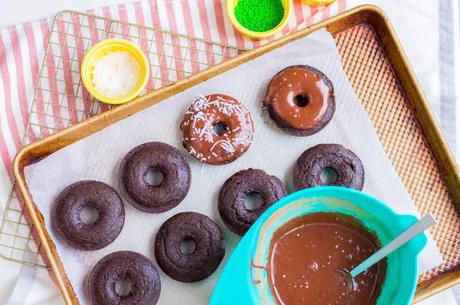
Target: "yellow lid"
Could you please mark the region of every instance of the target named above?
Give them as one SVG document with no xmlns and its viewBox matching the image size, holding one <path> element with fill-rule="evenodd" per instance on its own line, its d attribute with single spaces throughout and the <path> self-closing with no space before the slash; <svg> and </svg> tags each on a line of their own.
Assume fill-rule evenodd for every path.
<svg viewBox="0 0 460 305">
<path fill-rule="evenodd" d="M 246 28 L 239 23 L 234 14 L 234 10 L 237 4 L 238 0 L 227 0 L 226 7 L 227 14 L 232 24 L 239 32 L 248 37 L 254 39 L 261 39 L 266 38 L 272 36 L 280 31 L 288 24 L 289 18 L 291 14 L 292 6 L 291 0 L 281 0 L 284 10 L 284 14 L 283 18 L 279 24 L 274 28 L 268 31 L 262 32 L 258 32 L 252 31 Z"/>
<path fill-rule="evenodd" d="M 83 60 L 81 67 L 81 75 L 82 81 L 85 87 L 92 96 L 101 101 L 110 104 L 122 104 L 132 100 L 138 96 L 144 88 L 147 82 L 149 75 L 149 64 L 146 56 L 139 47 L 128 41 L 123 39 L 117 39 L 108 39 L 101 41 L 96 44 L 88 51 Z M 113 98 L 107 97 L 98 93 L 92 83 L 93 76 L 94 64 L 101 58 L 111 52 L 115 52 L 120 51 L 130 54 L 139 64 L 141 68 L 141 75 L 139 83 L 133 92 L 128 95 L 118 98 Z"/>
<path fill-rule="evenodd" d="M 330 4 L 336 1 L 337 0 L 302 0 L 302 2 L 311 6 L 325 6 Z"/>
</svg>

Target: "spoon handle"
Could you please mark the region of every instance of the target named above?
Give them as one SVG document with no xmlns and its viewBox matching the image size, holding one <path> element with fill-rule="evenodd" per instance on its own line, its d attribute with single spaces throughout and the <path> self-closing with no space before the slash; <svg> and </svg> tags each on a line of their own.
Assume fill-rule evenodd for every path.
<svg viewBox="0 0 460 305">
<path fill-rule="evenodd" d="M 412 239 L 417 236 L 422 232 L 426 230 L 437 222 L 431 214 L 426 215 L 403 232 L 397 237 L 382 248 L 369 257 L 364 261 L 352 270 L 350 273 L 353 278 L 357 276 L 378 262 L 397 249 L 405 244 Z"/>
</svg>

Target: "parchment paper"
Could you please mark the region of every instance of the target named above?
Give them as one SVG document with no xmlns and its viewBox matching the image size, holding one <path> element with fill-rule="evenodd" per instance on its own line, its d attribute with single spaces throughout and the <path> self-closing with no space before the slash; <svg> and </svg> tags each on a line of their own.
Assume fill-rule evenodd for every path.
<svg viewBox="0 0 460 305">
<path fill-rule="evenodd" d="M 262 169 L 281 178 L 292 192 L 291 172 L 295 160 L 306 149 L 319 143 L 340 143 L 355 152 L 362 160 L 366 173 L 364 191 L 384 201 L 399 213 L 419 215 L 416 208 L 382 148 L 371 122 L 343 72 L 339 55 L 332 37 L 326 30 L 320 30 L 303 39 L 298 40 L 183 92 L 73 144 L 26 168 L 25 174 L 33 198 L 45 218 L 46 225 L 54 241 L 69 278 L 82 305 L 88 304 L 85 278 L 96 262 L 109 253 L 120 250 L 130 250 L 139 252 L 147 256 L 156 264 L 152 247 L 155 234 L 162 223 L 173 215 L 182 211 L 195 211 L 208 215 L 218 223 L 224 231 L 226 247 L 226 256 L 219 269 L 209 278 L 200 282 L 188 284 L 172 280 L 159 269 L 162 283 L 162 290 L 159 304 L 206 304 L 226 261 L 240 238 L 228 230 L 222 222 L 217 211 L 217 194 L 225 180 L 239 170 L 251 167 Z M 198 96 L 213 93 L 223 93 L 234 97 L 245 104 L 251 112 L 255 128 L 254 142 L 246 154 L 233 163 L 222 166 L 205 165 L 188 156 L 192 171 L 192 184 L 189 194 L 179 206 L 167 212 L 157 215 L 140 212 L 126 203 L 126 218 L 124 228 L 116 241 L 104 249 L 91 252 L 77 251 L 60 242 L 52 231 L 50 223 L 50 212 L 54 199 L 68 184 L 85 179 L 96 179 L 107 183 L 117 188 L 117 169 L 122 158 L 131 148 L 149 141 L 162 141 L 179 148 L 184 155 L 189 155 L 182 146 L 179 125 L 187 106 Z M 300 138 L 288 135 L 280 131 L 262 114 L 261 103 L 268 81 L 281 69 L 294 64 L 308 64 L 321 70 L 331 79 L 335 87 L 337 108 L 335 116 L 327 127 L 313 136 Z M 440 264 L 442 259 L 432 239 L 419 258 L 421 272 Z"/>
</svg>

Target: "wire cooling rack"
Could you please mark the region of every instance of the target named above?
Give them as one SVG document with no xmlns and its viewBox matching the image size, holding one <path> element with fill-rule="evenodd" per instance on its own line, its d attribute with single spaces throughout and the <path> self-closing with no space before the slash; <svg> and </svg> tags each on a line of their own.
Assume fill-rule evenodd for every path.
<svg viewBox="0 0 460 305">
<path fill-rule="evenodd" d="M 139 46 L 148 57 L 150 64 L 150 78 L 145 90 L 153 90 L 167 85 L 240 54 L 244 51 L 235 47 L 130 23 L 125 23 L 121 21 L 73 11 L 64 11 L 56 15 L 50 34 L 35 90 L 28 124 L 23 143 L 27 144 L 73 125 L 110 108 L 96 100 L 84 89 L 80 77 L 80 65 L 88 49 L 97 42 L 109 38 L 121 38 L 129 40 Z M 48 267 L 40 253 L 40 245 L 26 210 L 22 206 L 14 184 L 6 206 L 0 229 L 0 256 L 8 260 L 36 266 Z"/>
</svg>

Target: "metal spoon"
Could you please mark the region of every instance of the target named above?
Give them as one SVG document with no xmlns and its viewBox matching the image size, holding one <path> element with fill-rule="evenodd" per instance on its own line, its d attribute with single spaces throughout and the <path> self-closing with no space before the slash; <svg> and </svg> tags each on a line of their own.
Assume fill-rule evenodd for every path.
<svg viewBox="0 0 460 305">
<path fill-rule="evenodd" d="M 374 265 L 394 251 L 402 246 L 436 223 L 436 221 L 431 214 L 428 214 L 423 217 L 382 248 L 369 257 L 356 267 L 349 271 L 343 269 L 338 271 L 344 275 L 346 283 L 351 291 L 355 290 L 354 289 L 354 278 L 366 270 Z"/>
</svg>

